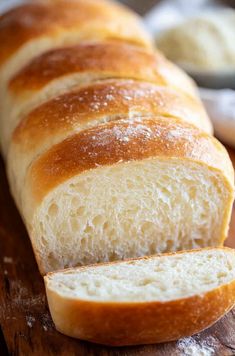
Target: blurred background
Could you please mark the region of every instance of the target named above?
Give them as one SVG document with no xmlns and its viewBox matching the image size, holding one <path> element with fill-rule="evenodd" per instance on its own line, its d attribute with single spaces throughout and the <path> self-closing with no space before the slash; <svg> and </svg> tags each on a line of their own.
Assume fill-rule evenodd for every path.
<svg viewBox="0 0 235 356">
<path fill-rule="evenodd" d="M 142 1 L 134 0 L 123 0 L 122 2 L 131 7 L 144 17 L 146 27 L 154 36 L 156 47 L 162 51 L 168 59 L 174 62 L 188 73 L 197 83 L 199 87 L 201 97 L 212 121 L 214 126 L 216 136 L 224 142 L 235 148 L 235 0 L 146 0 Z"/>
<path fill-rule="evenodd" d="M 119 2 L 121 2 L 131 7 L 140 14 L 142 15 L 144 14 L 151 9 L 154 5 L 166 2 L 170 2 L 166 0 L 122 0 Z M 227 5 L 228 6 L 235 7 L 235 0 L 214 0 L 210 1 L 206 0 L 207 1 L 199 0 L 183 0 L 177 1 L 179 0 L 174 0 L 174 2 L 179 3 L 185 3 L 185 5 L 189 4 L 190 6 L 194 6 L 195 3 L 199 3 L 212 2 L 219 4 Z"/>
</svg>

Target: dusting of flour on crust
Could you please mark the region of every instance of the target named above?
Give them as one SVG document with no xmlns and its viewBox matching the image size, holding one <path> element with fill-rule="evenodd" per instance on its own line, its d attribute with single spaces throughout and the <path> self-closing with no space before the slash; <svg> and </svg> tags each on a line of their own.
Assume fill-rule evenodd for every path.
<svg viewBox="0 0 235 356">
<path fill-rule="evenodd" d="M 202 341 L 196 340 L 196 338 L 190 337 L 182 339 L 177 342 L 177 346 L 180 352 L 180 356 L 210 356 L 215 355 L 216 347 L 218 343 L 216 339 L 214 339 L 211 335 L 204 340 Z"/>
</svg>

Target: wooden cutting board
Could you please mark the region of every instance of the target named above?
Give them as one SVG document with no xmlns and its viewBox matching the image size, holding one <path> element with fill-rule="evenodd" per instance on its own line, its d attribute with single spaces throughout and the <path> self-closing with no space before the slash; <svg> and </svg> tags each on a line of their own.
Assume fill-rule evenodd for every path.
<svg viewBox="0 0 235 356">
<path fill-rule="evenodd" d="M 2 159 L 0 161 L 0 286 L 1 290 L 0 297 L 0 356 L 9 355 L 34 355 L 45 356 L 49 355 L 80 356 L 86 355 L 90 356 L 95 355 L 107 356 L 112 355 L 134 356 L 157 355 L 171 356 L 184 355 L 188 356 L 235 355 L 235 309 L 211 328 L 191 338 L 184 339 L 180 341 L 166 344 L 124 348 L 110 348 L 94 345 L 63 336 L 55 330 L 46 303 L 43 281 L 38 271 L 28 236 L 9 192 Z M 235 248 L 235 212 L 234 212 L 231 225 L 230 234 L 227 245 Z M 231 156 L 235 165 L 235 151 L 230 150 Z"/>
</svg>

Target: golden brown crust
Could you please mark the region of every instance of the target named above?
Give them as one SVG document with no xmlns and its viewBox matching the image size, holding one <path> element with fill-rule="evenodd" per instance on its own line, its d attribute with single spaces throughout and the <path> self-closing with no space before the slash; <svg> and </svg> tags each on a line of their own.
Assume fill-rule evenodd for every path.
<svg viewBox="0 0 235 356">
<path fill-rule="evenodd" d="M 31 183 L 32 195 L 37 201 L 41 201 L 46 194 L 51 190 L 68 179 L 87 170 L 96 168 L 100 166 L 117 164 L 119 162 L 126 162 L 134 160 L 141 160 L 154 157 L 172 158 L 189 160 L 193 160 L 211 168 L 220 171 L 227 181 L 228 189 L 233 191 L 233 167 L 225 149 L 216 139 L 209 135 L 192 126 L 175 119 L 166 120 L 165 118 L 156 118 L 154 119 L 141 119 L 141 121 L 117 121 L 104 124 L 81 132 L 73 135 L 62 142 L 54 146 L 36 160 L 32 165 L 29 171 L 29 183 Z"/>
<path fill-rule="evenodd" d="M 106 42 L 101 43 L 83 43 L 76 46 L 55 49 L 43 54 L 30 62 L 30 63 L 12 78 L 8 88 L 17 94 L 21 91 L 34 90 L 38 90 L 53 80 L 66 75 L 74 73 L 81 73 L 96 74 L 125 79 L 125 78 L 143 80 L 152 82 L 156 82 L 160 85 L 166 85 L 166 81 L 158 70 L 159 67 L 167 65 L 167 61 L 159 54 L 153 54 L 133 46 L 124 43 Z"/>
<path fill-rule="evenodd" d="M 63 32 L 73 31 L 84 32 L 81 37 L 86 38 L 104 38 L 119 39 L 142 46 L 147 47 L 151 47 L 151 42 L 142 27 L 137 16 L 126 8 L 111 2 L 90 0 L 79 0 L 75 1 L 61 0 L 48 2 L 38 1 L 17 7 L 0 16 L 0 41 L 1 45 L 0 58 L 0 64 L 2 64 L 22 46 L 28 42 L 35 39 L 48 36 L 57 37 Z"/>
<path fill-rule="evenodd" d="M 124 43 L 106 42 L 102 43 L 86 43 L 71 47 L 67 47 L 53 50 L 43 54 L 35 59 L 30 63 L 11 80 L 9 87 L 11 91 L 15 94 L 23 96 L 24 92 L 38 90 L 45 86 L 50 82 L 61 77 L 75 73 L 84 73 L 91 76 L 93 75 L 110 78 L 134 79 L 149 82 L 153 82 L 159 85 L 164 86 L 175 85 L 175 80 L 172 84 L 172 77 L 179 76 L 179 72 L 177 68 L 171 65 L 159 52 L 151 53 L 144 50 Z M 181 76 L 178 83 L 178 88 L 184 91 L 195 91 L 189 79 Z"/>
<path fill-rule="evenodd" d="M 10 84 L 10 88 L 13 92 L 17 92 L 31 90 L 37 90 L 48 84 L 51 81 L 60 77 L 74 73 L 83 73 L 104 75 L 111 78 L 135 79 L 157 83 L 159 85 L 168 85 L 168 78 L 164 77 L 164 71 L 169 70 L 169 63 L 159 52 L 151 53 L 125 43 L 104 42 L 102 43 L 84 43 L 74 46 L 55 49 L 43 54 L 35 59 L 30 63 L 11 80 Z"/>
<path fill-rule="evenodd" d="M 221 287 L 202 296 L 197 296 L 172 302 L 162 303 L 156 302 L 137 304 L 121 304 L 93 303 L 89 302 L 65 300 L 51 291 L 47 292 L 47 296 L 50 307 L 51 314 L 58 331 L 70 336 L 96 343 L 114 346 L 118 346 L 148 344 L 161 343 L 175 340 L 195 334 L 209 327 L 219 319 L 234 306 L 235 282 Z"/>
<path fill-rule="evenodd" d="M 36 151 L 39 146 L 44 146 L 47 142 L 51 142 L 53 136 L 65 137 L 70 133 L 94 123 L 101 122 L 105 120 L 114 120 L 121 117 L 148 116 L 152 116 L 159 115 L 169 117 L 175 117 L 201 128 L 210 133 L 211 129 L 210 123 L 204 110 L 200 103 L 192 98 L 179 94 L 171 89 L 159 87 L 151 84 L 132 81 L 119 81 L 118 80 L 100 82 L 62 95 L 40 106 L 27 115 L 15 130 L 13 136 L 13 143 L 20 145 L 20 150 L 27 153 L 32 150 Z"/>
<path fill-rule="evenodd" d="M 195 296 L 166 302 L 102 302 L 88 301 L 63 297 L 51 289 L 49 281 L 51 273 L 45 277 L 46 290 L 50 310 L 52 317 L 57 329 L 63 333 L 70 336 L 93 342 L 113 346 L 119 346 L 158 343 L 176 340 L 185 337 L 190 336 L 208 327 L 214 323 L 233 307 L 235 303 L 235 281 L 228 283 L 199 296 Z M 195 253 L 195 251 L 189 251 L 188 252 Z"/>
</svg>

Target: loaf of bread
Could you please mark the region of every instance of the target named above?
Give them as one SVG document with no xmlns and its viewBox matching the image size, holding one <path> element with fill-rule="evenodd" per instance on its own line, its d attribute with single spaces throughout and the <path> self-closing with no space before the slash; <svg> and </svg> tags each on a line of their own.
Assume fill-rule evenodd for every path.
<svg viewBox="0 0 235 356">
<path fill-rule="evenodd" d="M 233 307 L 235 303 L 235 250 L 218 248 L 219 249 L 206 249 L 133 260 L 122 262 L 70 269 L 49 274 L 45 278 L 45 282 L 50 311 L 57 329 L 64 334 L 97 343 L 115 346 L 156 343 L 170 341 L 189 336 L 209 327 Z"/>
<path fill-rule="evenodd" d="M 135 257 L 169 251 L 221 245 L 226 238 L 233 200 L 234 176 L 232 165 L 225 149 L 212 135 L 212 127 L 199 99 L 193 82 L 182 72 L 158 53 L 154 52 L 151 42 L 139 23 L 139 18 L 121 5 L 103 0 L 40 0 L 14 9 L 0 17 L 0 37 L 2 45 L 0 56 L 0 101 L 0 139 L 12 193 L 26 225 L 41 273 L 66 267 Z"/>
</svg>

